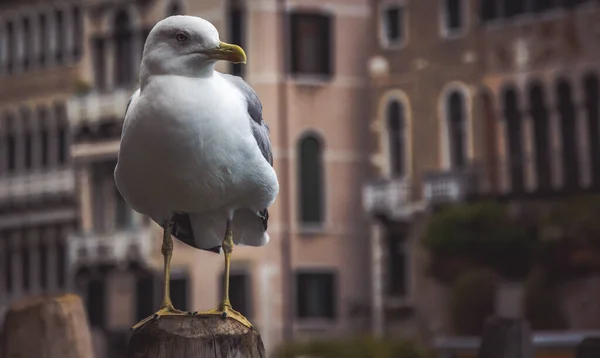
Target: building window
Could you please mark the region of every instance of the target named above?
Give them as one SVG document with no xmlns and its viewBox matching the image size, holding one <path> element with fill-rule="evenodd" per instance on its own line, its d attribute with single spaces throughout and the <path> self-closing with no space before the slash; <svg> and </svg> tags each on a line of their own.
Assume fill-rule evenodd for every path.
<svg viewBox="0 0 600 358">
<path fill-rule="evenodd" d="M 12 250 L 10 243 L 8 240 L 8 234 L 5 230 L 4 234 L 5 238 L 4 256 L 3 254 L 4 265 L 5 285 L 5 289 L 7 293 L 11 293 L 14 289 L 13 274 L 13 260 L 14 250 Z"/>
<path fill-rule="evenodd" d="M 300 140 L 299 145 L 299 176 L 300 183 L 299 188 L 300 216 L 300 222 L 304 224 L 314 225 L 322 224 L 323 220 L 324 199 L 323 190 L 323 150 L 321 140 L 313 135 L 309 135 Z"/>
<path fill-rule="evenodd" d="M 532 0 L 532 10 L 535 12 L 543 12 L 557 7 L 557 5 L 556 0 Z"/>
<path fill-rule="evenodd" d="M 93 49 L 92 51 L 94 55 L 93 57 L 94 69 L 94 82 L 97 89 L 101 90 L 105 90 L 107 86 L 106 75 L 106 57 L 105 40 L 102 38 L 98 37 L 93 39 L 92 44 Z"/>
<path fill-rule="evenodd" d="M 521 114 L 518 107 L 517 98 L 517 94 L 515 90 L 511 88 L 506 91 L 504 95 L 504 111 L 506 123 L 507 146 L 506 150 L 508 154 L 509 169 L 512 192 L 522 192 L 524 188 L 524 169 L 523 156 L 522 131 Z"/>
<path fill-rule="evenodd" d="M 83 40 L 83 31 L 84 33 L 83 24 L 83 17 L 81 12 L 81 8 L 78 6 L 74 6 L 72 9 L 72 15 L 73 37 L 73 54 L 74 60 L 79 60 L 82 54 Z"/>
<path fill-rule="evenodd" d="M 38 60 L 39 64 L 43 67 L 46 63 L 46 57 L 50 50 L 49 49 L 50 42 L 46 14 L 43 13 L 39 15 L 38 30 L 38 46 L 39 56 Z"/>
<path fill-rule="evenodd" d="M 57 140 L 58 144 L 57 153 L 58 164 L 63 165 L 68 163 L 69 155 L 68 157 L 69 145 L 69 133 L 70 135 L 69 127 L 67 122 L 66 113 L 65 107 L 63 103 L 60 103 L 55 106 L 55 121 L 57 124 L 57 136 L 58 136 Z"/>
<path fill-rule="evenodd" d="M 465 13 L 463 0 L 441 0 L 443 8 L 442 11 L 442 26 L 443 30 L 442 33 L 446 36 L 450 36 L 459 35 L 463 31 L 465 24 L 464 25 L 465 20 L 464 17 Z"/>
<path fill-rule="evenodd" d="M 47 253 L 48 248 L 46 244 L 42 242 L 39 248 L 39 284 L 41 289 L 47 289 L 48 283 L 47 277 L 48 269 L 48 251 Z"/>
<path fill-rule="evenodd" d="M 88 283 L 87 287 L 86 304 L 90 326 L 95 327 L 104 327 L 106 314 L 106 284 L 102 278 L 93 278 Z"/>
<path fill-rule="evenodd" d="M 129 15 L 125 11 L 121 11 L 116 15 L 114 24 L 115 30 L 114 34 L 115 54 L 116 64 L 114 69 L 115 83 L 118 86 L 127 86 L 131 85 L 133 81 L 134 67 L 132 47 L 132 33 L 130 27 Z"/>
<path fill-rule="evenodd" d="M 566 80 L 562 79 L 558 81 L 556 89 L 557 93 L 558 111 L 560 116 L 561 142 L 563 153 L 563 176 L 565 179 L 564 183 L 567 188 L 573 188 L 577 187 L 579 179 L 579 170 L 577 142 L 576 119 L 576 110 L 572 101 L 571 86 Z"/>
<path fill-rule="evenodd" d="M 600 108 L 599 104 L 600 98 L 599 83 L 598 76 L 594 73 L 589 73 L 583 78 L 583 82 L 585 94 L 585 105 L 587 116 L 590 154 L 590 158 L 592 169 L 592 175 L 594 184 L 599 186 L 600 182 Z"/>
<path fill-rule="evenodd" d="M 66 285 L 66 269 L 67 251 L 67 247 L 65 243 L 59 242 L 56 247 L 56 254 L 57 252 L 56 258 L 57 278 L 57 283 L 58 287 L 64 288 Z"/>
<path fill-rule="evenodd" d="M 17 146 L 15 124 L 14 119 L 11 115 L 7 115 L 5 119 L 6 131 L 6 168 L 8 173 L 12 173 L 16 171 L 17 167 Z"/>
<path fill-rule="evenodd" d="M 30 250 L 23 241 L 21 248 L 21 259 L 22 287 L 25 292 L 28 292 L 31 288 L 31 261 Z"/>
<path fill-rule="evenodd" d="M 466 143 L 467 136 L 466 129 L 467 125 L 466 116 L 466 108 L 464 95 L 458 91 L 452 91 L 447 98 L 447 123 L 449 142 L 450 164 L 451 168 L 464 168 L 467 162 Z"/>
<path fill-rule="evenodd" d="M 22 42 L 23 40 L 23 67 L 25 70 L 29 69 L 32 57 L 32 38 L 31 33 L 30 18 L 23 18 L 22 27 L 23 37 Z"/>
<path fill-rule="evenodd" d="M 389 147 L 390 171 L 392 177 L 401 177 L 405 175 L 405 157 L 406 153 L 405 140 L 405 132 L 404 109 L 403 105 L 398 101 L 394 100 L 388 104 L 387 113 L 387 123 Z"/>
<path fill-rule="evenodd" d="M 174 1 L 170 4 L 169 8 L 168 13 L 167 11 L 168 16 L 181 15 L 183 15 L 183 11 L 182 11 L 180 3 L 178 1 Z"/>
<path fill-rule="evenodd" d="M 231 272 L 230 277 L 229 294 L 231 303 L 233 308 L 249 319 L 251 318 L 251 287 L 250 276 L 244 272 Z M 223 292 L 223 275 L 221 275 L 220 286 L 219 292 Z"/>
<path fill-rule="evenodd" d="M 136 283 L 136 314 L 137 322 L 152 314 L 156 310 L 155 303 L 155 289 L 156 285 L 155 279 L 153 275 L 149 274 L 145 274 L 137 278 Z"/>
<path fill-rule="evenodd" d="M 189 304 L 189 278 L 185 275 L 181 275 L 179 276 L 175 275 L 171 279 L 171 297 L 173 304 L 176 308 L 184 311 L 188 310 Z"/>
<path fill-rule="evenodd" d="M 495 0 L 481 0 L 479 1 L 480 11 L 480 15 L 483 22 L 489 21 L 498 18 L 498 2 Z"/>
<path fill-rule="evenodd" d="M 66 34 L 64 20 L 64 14 L 62 10 L 56 10 L 55 15 L 55 37 L 56 51 L 55 56 L 57 63 L 61 64 L 64 58 Z"/>
<path fill-rule="evenodd" d="M 230 42 L 239 46 L 243 47 L 245 46 L 244 35 L 244 29 L 246 25 L 246 16 L 245 11 L 242 4 L 238 1 L 230 1 L 230 7 L 228 11 L 228 16 L 229 32 Z M 243 76 L 243 70 L 244 68 L 242 64 L 237 64 L 231 63 L 231 74 L 238 76 Z"/>
<path fill-rule="evenodd" d="M 294 75 L 312 75 L 329 77 L 332 76 L 332 22 L 331 17 L 326 15 L 305 13 L 297 13 L 291 15 L 291 73 Z"/>
<path fill-rule="evenodd" d="M 392 5 L 384 8 L 381 15 L 382 46 L 387 47 L 394 47 L 402 45 L 404 43 L 406 34 L 405 33 L 405 8 L 399 5 Z"/>
<path fill-rule="evenodd" d="M 6 70 L 8 74 L 12 73 L 14 67 L 16 55 L 16 40 L 15 35 L 14 26 L 12 21 L 8 21 L 6 24 L 6 47 L 7 51 L 6 60 Z"/>
<path fill-rule="evenodd" d="M 296 313 L 298 318 L 307 319 L 335 319 L 336 315 L 336 278 L 334 273 L 296 273 L 297 286 L 296 290 L 297 298 L 297 304 Z"/>
<path fill-rule="evenodd" d="M 541 84 L 536 82 L 531 87 L 529 93 L 529 98 L 531 115 L 533 120 L 534 132 L 535 160 L 535 165 L 537 176 L 538 190 L 546 190 L 550 188 L 551 184 L 550 153 L 550 138 L 548 113 L 545 102 L 543 88 Z"/>
<path fill-rule="evenodd" d="M 388 270 L 387 274 L 388 280 L 388 295 L 396 297 L 403 297 L 407 295 L 408 291 L 408 261 L 405 238 L 403 235 L 396 233 L 389 233 L 387 236 L 388 251 Z"/>
<path fill-rule="evenodd" d="M 49 151 L 50 149 L 49 144 L 48 113 L 46 107 L 38 107 L 38 122 L 40 126 L 40 163 L 42 168 L 48 167 L 49 161 Z"/>
<path fill-rule="evenodd" d="M 510 18 L 511 17 L 522 14 L 525 12 L 525 1 L 521 0 L 504 0 L 503 4 L 504 6 L 503 13 L 504 17 Z"/>
</svg>

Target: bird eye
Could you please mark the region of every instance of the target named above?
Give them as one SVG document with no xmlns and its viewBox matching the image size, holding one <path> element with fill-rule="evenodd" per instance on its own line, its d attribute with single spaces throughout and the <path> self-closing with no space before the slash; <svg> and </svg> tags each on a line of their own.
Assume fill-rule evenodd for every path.
<svg viewBox="0 0 600 358">
<path fill-rule="evenodd" d="M 176 35 L 176 38 L 178 42 L 184 42 L 188 40 L 188 35 L 182 32 L 178 32 Z"/>
</svg>

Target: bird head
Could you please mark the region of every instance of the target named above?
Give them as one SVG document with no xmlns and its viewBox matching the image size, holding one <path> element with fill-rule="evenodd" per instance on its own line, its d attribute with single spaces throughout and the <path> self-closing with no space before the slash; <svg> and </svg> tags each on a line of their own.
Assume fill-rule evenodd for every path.
<svg viewBox="0 0 600 358">
<path fill-rule="evenodd" d="M 246 55 L 243 49 L 239 46 L 220 41 L 217 29 L 209 22 L 201 18 L 192 16 L 170 16 L 157 23 L 150 32 L 145 43 L 142 62 L 142 69 L 152 74 L 168 74 L 188 76 L 197 76 L 208 71 L 212 72 L 216 62 L 222 60 L 234 63 L 246 63 Z"/>
</svg>

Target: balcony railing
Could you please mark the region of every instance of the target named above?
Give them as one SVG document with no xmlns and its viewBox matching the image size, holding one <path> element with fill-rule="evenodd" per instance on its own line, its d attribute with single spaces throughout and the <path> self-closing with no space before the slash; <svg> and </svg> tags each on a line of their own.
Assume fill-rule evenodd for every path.
<svg viewBox="0 0 600 358">
<path fill-rule="evenodd" d="M 74 171 L 71 169 L 56 170 L 43 172 L 36 172 L 6 176 L 0 176 L 0 201 L 15 201 L 13 202 L 25 201 L 46 196 L 65 195 L 71 195 L 75 193 L 75 182 Z"/>
<path fill-rule="evenodd" d="M 69 261 L 71 268 L 83 266 L 106 265 L 113 265 L 117 266 L 133 262 L 148 264 L 151 258 L 153 248 L 155 248 L 153 237 L 153 231 L 151 227 L 142 227 L 134 229 L 118 231 L 113 233 L 99 234 L 100 233 L 84 234 L 75 234 L 70 236 L 68 241 L 69 249 Z"/>
<path fill-rule="evenodd" d="M 410 188 L 407 180 L 401 179 L 385 179 L 372 182 L 366 185 L 363 190 L 363 203 L 366 211 L 371 214 L 382 214 L 393 217 L 401 217 L 403 214 L 410 199 Z"/>
<path fill-rule="evenodd" d="M 84 95 L 71 97 L 67 104 L 68 117 L 71 125 L 74 127 L 83 122 L 92 123 L 108 120 L 123 119 L 128 102 L 131 95 L 131 91 L 123 90 L 117 90 L 104 93 L 93 92 Z"/>
<path fill-rule="evenodd" d="M 479 192 L 477 171 L 471 167 L 469 169 L 459 170 L 432 171 L 424 174 L 423 179 L 423 197 L 428 203 L 433 204 L 458 203 L 465 200 L 470 196 Z"/>
</svg>

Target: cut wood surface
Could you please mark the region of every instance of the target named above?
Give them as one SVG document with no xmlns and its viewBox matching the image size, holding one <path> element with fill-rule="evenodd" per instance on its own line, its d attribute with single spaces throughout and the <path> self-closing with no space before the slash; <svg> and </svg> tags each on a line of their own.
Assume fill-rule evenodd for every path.
<svg viewBox="0 0 600 358">
<path fill-rule="evenodd" d="M 78 296 L 70 294 L 56 296 L 37 296 L 25 298 L 12 304 L 7 313 L 3 328 L 0 357 L 25 358 L 93 358 L 93 350 L 90 331 L 82 301 Z"/>
<path fill-rule="evenodd" d="M 128 349 L 128 358 L 256 358 L 266 357 L 264 346 L 258 331 L 246 327 L 232 319 L 223 319 L 217 316 L 164 316 L 157 320 L 151 321 L 134 332 L 131 337 Z"/>
</svg>

